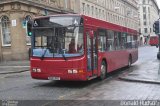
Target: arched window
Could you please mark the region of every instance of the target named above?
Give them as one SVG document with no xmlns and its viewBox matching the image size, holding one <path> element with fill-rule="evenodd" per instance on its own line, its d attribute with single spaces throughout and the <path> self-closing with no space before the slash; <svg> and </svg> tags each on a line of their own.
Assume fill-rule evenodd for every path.
<svg viewBox="0 0 160 106">
<path fill-rule="evenodd" d="M 1 32 L 3 33 L 1 33 L 2 37 L 2 46 L 11 46 L 11 40 L 10 27 L 10 21 L 8 17 L 7 16 L 3 16 L 1 19 L 1 24 L 2 22 L 1 26 L 2 24 L 1 28 Z"/>
<path fill-rule="evenodd" d="M 31 37 L 29 35 L 28 37 L 26 33 L 26 41 L 27 45 L 31 45 Z M 25 18 L 25 21 L 26 23 L 32 19 L 31 16 L 27 15 Z"/>
<path fill-rule="evenodd" d="M 30 15 L 27 15 L 25 18 L 26 21 L 30 21 L 32 19 Z"/>
</svg>

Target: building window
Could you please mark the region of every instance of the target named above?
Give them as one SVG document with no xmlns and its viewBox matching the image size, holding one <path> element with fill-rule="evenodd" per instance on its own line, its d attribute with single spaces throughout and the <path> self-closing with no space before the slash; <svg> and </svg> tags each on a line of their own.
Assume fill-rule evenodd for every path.
<svg viewBox="0 0 160 106">
<path fill-rule="evenodd" d="M 110 14 L 108 12 L 107 19 L 108 23 L 110 20 Z"/>
<path fill-rule="evenodd" d="M 103 9 L 102 15 L 103 14 L 102 18 L 105 20 L 105 13 Z"/>
<path fill-rule="evenodd" d="M 30 21 L 32 19 L 30 15 L 27 15 L 25 18 L 26 21 Z"/>
<path fill-rule="evenodd" d="M 64 0 L 65 8 L 68 8 L 68 0 Z"/>
<path fill-rule="evenodd" d="M 102 16 L 101 10 L 100 8 L 99 11 L 99 19 L 101 19 L 101 14 Z"/>
<path fill-rule="evenodd" d="M 150 7 L 148 7 L 148 12 L 150 15 Z"/>
<path fill-rule="evenodd" d="M 96 11 L 96 19 L 98 16 L 98 10 L 97 7 L 95 13 Z"/>
<path fill-rule="evenodd" d="M 141 27 L 139 30 L 139 33 L 141 33 Z"/>
<path fill-rule="evenodd" d="M 60 2 L 56 0 L 50 0 L 49 2 L 50 4 L 58 7 L 59 5 L 60 7 Z"/>
<path fill-rule="evenodd" d="M 92 7 L 92 16 L 94 16 L 94 7 L 92 5 L 91 9 Z"/>
<path fill-rule="evenodd" d="M 90 7 L 91 6 L 87 5 L 87 15 L 90 15 Z"/>
<path fill-rule="evenodd" d="M 143 7 L 143 13 L 146 13 L 146 7 Z"/>
<path fill-rule="evenodd" d="M 56 0 L 50 0 L 50 3 L 56 3 Z"/>
<path fill-rule="evenodd" d="M 10 21 L 8 17 L 7 16 L 3 16 L 1 20 L 2 24 L 1 30 L 2 34 L 1 33 L 2 37 L 2 46 L 11 46 L 11 40 L 10 27 Z"/>
<path fill-rule="evenodd" d="M 148 22 L 144 21 L 144 25 L 147 25 L 147 23 Z"/>
<path fill-rule="evenodd" d="M 82 3 L 82 9 L 84 15 L 85 13 L 85 3 Z"/>
<path fill-rule="evenodd" d="M 27 45 L 31 45 L 31 37 L 30 36 L 26 36 L 26 41 Z M 32 19 L 31 16 L 29 16 L 29 15 L 25 17 L 25 19 L 26 23 Z"/>
<path fill-rule="evenodd" d="M 144 33 L 147 33 L 148 32 L 146 27 L 145 29 L 144 27 Z"/>
<path fill-rule="evenodd" d="M 47 0 L 40 0 L 43 2 L 47 2 Z"/>
<path fill-rule="evenodd" d="M 145 0 L 143 0 L 143 4 L 145 4 Z"/>
<path fill-rule="evenodd" d="M 143 14 L 143 19 L 146 20 L 146 14 Z"/>
</svg>

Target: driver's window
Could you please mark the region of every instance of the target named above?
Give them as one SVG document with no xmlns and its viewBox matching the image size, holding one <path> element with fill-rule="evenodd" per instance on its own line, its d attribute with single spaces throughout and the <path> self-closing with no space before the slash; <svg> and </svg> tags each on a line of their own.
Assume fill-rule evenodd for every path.
<svg viewBox="0 0 160 106">
<path fill-rule="evenodd" d="M 99 29 L 98 32 L 99 35 L 98 40 L 98 50 L 102 52 L 105 51 L 106 51 L 106 45 L 107 47 L 106 40 L 106 30 L 102 29 Z"/>
</svg>

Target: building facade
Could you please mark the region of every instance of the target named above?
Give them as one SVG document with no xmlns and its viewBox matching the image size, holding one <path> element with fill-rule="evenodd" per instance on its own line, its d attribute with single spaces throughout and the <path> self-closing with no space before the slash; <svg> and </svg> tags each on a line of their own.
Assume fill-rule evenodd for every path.
<svg viewBox="0 0 160 106">
<path fill-rule="evenodd" d="M 26 21 L 27 21 L 37 16 L 47 15 L 54 14 L 69 13 L 73 13 L 74 5 L 73 5 L 75 1 L 73 0 L 1 0 L 0 3 L 0 61 L 15 60 L 24 60 L 29 58 L 28 55 L 28 51 L 30 47 L 30 36 L 29 38 L 26 34 Z"/>
<path fill-rule="evenodd" d="M 137 30 L 138 30 L 139 21 L 138 12 L 138 4 L 137 0 L 76 0 L 76 8 L 74 9 L 76 13 L 84 14 L 95 18 L 103 20 L 116 24 L 131 28 Z"/>
<path fill-rule="evenodd" d="M 149 40 L 149 37 L 152 36 L 156 36 L 154 32 L 153 31 L 153 23 L 157 20 L 159 19 L 159 10 L 156 0 L 139 0 L 139 11 L 140 21 L 139 32 L 141 33 L 140 38 L 141 40 L 141 44 L 145 44 L 143 43 L 147 44 Z"/>
</svg>

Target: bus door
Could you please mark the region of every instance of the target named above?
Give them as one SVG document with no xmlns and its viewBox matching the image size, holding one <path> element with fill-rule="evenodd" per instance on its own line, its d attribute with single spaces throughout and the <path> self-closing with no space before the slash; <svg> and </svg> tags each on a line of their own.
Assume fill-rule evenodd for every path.
<svg viewBox="0 0 160 106">
<path fill-rule="evenodd" d="M 87 69 L 88 71 L 92 71 L 92 76 L 96 76 L 98 73 L 97 67 L 98 63 L 97 60 L 98 62 L 97 48 L 97 42 L 96 41 L 97 37 L 96 36 L 96 32 L 88 30 L 86 33 L 87 37 Z"/>
</svg>

